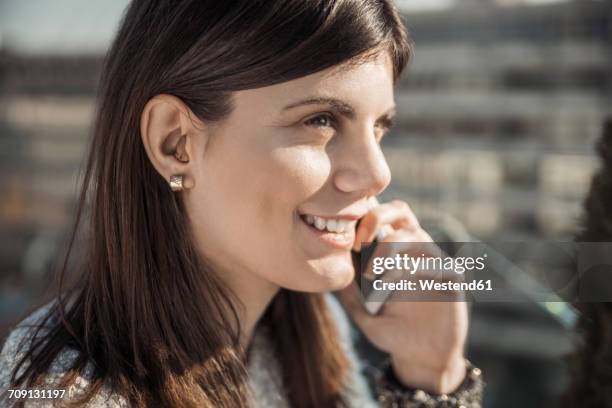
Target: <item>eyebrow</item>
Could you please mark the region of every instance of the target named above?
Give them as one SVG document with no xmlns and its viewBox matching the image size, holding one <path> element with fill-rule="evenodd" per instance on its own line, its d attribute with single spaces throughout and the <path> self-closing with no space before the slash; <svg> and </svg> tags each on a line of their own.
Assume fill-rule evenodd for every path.
<svg viewBox="0 0 612 408">
<path fill-rule="evenodd" d="M 281 110 L 284 111 L 298 107 L 302 106 L 311 105 L 328 105 L 332 107 L 332 108 L 345 116 L 350 119 L 354 119 L 356 115 L 355 114 L 355 110 L 350 104 L 346 102 L 336 98 L 324 97 L 311 97 L 304 100 L 289 104 Z M 389 109 L 387 110 L 386 115 L 391 116 L 395 113 L 396 106 L 394 105 Z"/>
</svg>

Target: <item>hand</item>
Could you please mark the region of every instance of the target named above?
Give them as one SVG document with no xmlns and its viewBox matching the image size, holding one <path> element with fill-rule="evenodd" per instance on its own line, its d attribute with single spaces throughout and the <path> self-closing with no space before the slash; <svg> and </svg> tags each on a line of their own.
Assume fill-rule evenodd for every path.
<svg viewBox="0 0 612 408">
<path fill-rule="evenodd" d="M 394 371 L 399 380 L 406 386 L 423 389 L 431 393 L 439 394 L 452 392 L 460 385 L 464 378 L 466 369 L 463 351 L 467 335 L 468 321 L 467 307 L 464 301 L 452 301 L 438 302 L 432 301 L 410 302 L 405 301 L 389 302 L 385 304 L 380 314 L 375 316 L 369 314 L 362 305 L 357 285 L 353 282 L 350 286 L 336 293 L 339 299 L 371 343 L 381 350 L 390 354 Z M 371 242 L 378 231 L 384 227 L 391 231 L 382 242 L 432 242 L 431 238 L 420 226 L 415 216 L 405 202 L 399 200 L 375 206 L 361 221 L 356 236 L 354 249 L 358 249 L 362 242 Z"/>
</svg>

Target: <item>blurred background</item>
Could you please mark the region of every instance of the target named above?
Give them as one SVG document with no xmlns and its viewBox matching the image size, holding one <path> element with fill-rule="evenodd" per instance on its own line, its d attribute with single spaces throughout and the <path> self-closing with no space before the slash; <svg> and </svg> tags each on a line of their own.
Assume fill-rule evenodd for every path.
<svg viewBox="0 0 612 408">
<path fill-rule="evenodd" d="M 440 240 L 506 240 L 526 243 L 541 240 L 570 240 L 579 225 L 582 202 L 598 164 L 593 148 L 605 117 L 612 113 L 612 0 L 398 0 L 417 48 L 413 60 L 396 93 L 398 112 L 396 129 L 385 139 L 384 148 L 394 179 L 382 198 L 403 198 L 411 205 L 427 229 Z M 72 220 L 79 177 L 94 110 L 94 99 L 103 56 L 116 29 L 126 1 L 29 0 L 24 2 L 0 0 L 0 341 L 11 323 L 37 302 L 49 283 L 50 273 Z M 473 304 L 468 356 L 484 369 L 488 385 L 484 406 L 503 407 L 551 407 L 568 380 L 563 358 L 572 349 L 571 312 L 564 303 L 525 302 L 509 304 Z"/>
</svg>

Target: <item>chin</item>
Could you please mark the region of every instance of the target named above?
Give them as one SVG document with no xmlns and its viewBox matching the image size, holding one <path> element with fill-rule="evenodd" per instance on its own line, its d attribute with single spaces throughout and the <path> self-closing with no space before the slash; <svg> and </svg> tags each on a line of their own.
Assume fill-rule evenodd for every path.
<svg viewBox="0 0 612 408">
<path fill-rule="evenodd" d="M 333 261 L 335 262 L 325 262 L 315 266 L 314 275 L 311 280 L 310 290 L 304 290 L 310 292 L 324 292 L 340 290 L 348 286 L 352 281 L 354 279 L 355 273 L 352 263 Z"/>
<path fill-rule="evenodd" d="M 290 271 L 290 273 L 278 275 L 269 278 L 277 285 L 283 288 L 294 291 L 312 293 L 321 293 L 343 289 L 351 283 L 355 276 L 355 270 L 349 253 L 344 254 L 336 254 L 319 258 L 304 259 L 298 261 L 294 258 L 292 262 L 284 264 L 282 267 L 270 267 L 269 270 Z"/>
</svg>

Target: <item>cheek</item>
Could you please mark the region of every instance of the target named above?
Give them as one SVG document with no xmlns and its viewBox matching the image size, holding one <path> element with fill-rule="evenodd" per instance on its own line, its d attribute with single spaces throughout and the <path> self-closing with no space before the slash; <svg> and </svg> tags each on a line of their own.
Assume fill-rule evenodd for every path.
<svg viewBox="0 0 612 408">
<path fill-rule="evenodd" d="M 295 211 L 305 203 L 316 204 L 319 196 L 327 190 L 326 184 L 330 182 L 330 160 L 324 150 L 311 147 L 304 148 L 282 149 L 273 152 L 268 162 L 274 175 L 270 180 L 268 195 L 259 190 L 261 198 L 258 217 L 265 222 L 260 228 L 262 238 L 259 243 L 258 248 L 260 270 L 265 277 L 282 287 L 298 291 L 317 292 L 339 289 L 349 284 L 354 274 L 350 252 L 333 252 L 314 255 L 304 246 L 304 226 Z"/>
<path fill-rule="evenodd" d="M 209 203 L 218 210 L 232 215 L 235 222 L 245 222 L 252 227 L 258 224 L 275 223 L 288 220 L 288 215 L 325 186 L 329 179 L 330 171 L 330 163 L 328 155 L 322 147 L 284 146 L 277 142 L 274 147 L 274 136 L 268 140 L 262 137 L 232 141 L 216 148 L 211 154 L 212 158 L 204 159 L 205 163 L 199 172 L 205 183 L 203 194 L 208 194 L 210 198 Z M 281 224 L 274 227 L 283 229 Z"/>
<path fill-rule="evenodd" d="M 296 210 L 308 202 L 315 205 L 319 196 L 327 191 L 327 185 L 330 181 L 331 162 L 323 146 L 273 146 L 273 141 L 260 138 L 257 143 L 241 142 L 231 142 L 217 149 L 200 171 L 204 183 L 198 189 L 198 197 L 193 200 L 201 216 L 198 228 L 207 233 L 203 241 L 205 255 L 227 267 L 244 270 L 282 287 L 298 291 L 317 292 L 341 288 L 347 285 L 354 274 L 349 253 L 310 254 L 303 248 L 304 226 L 297 216 Z"/>
<path fill-rule="evenodd" d="M 259 210 L 262 219 L 271 220 L 276 219 L 281 222 L 301 205 L 315 195 L 318 191 L 322 190 L 329 179 L 330 167 L 329 159 L 324 151 L 311 148 L 296 148 L 276 149 L 258 166 L 263 170 L 256 175 L 260 187 L 252 193 L 258 195 L 261 200 Z"/>
</svg>

